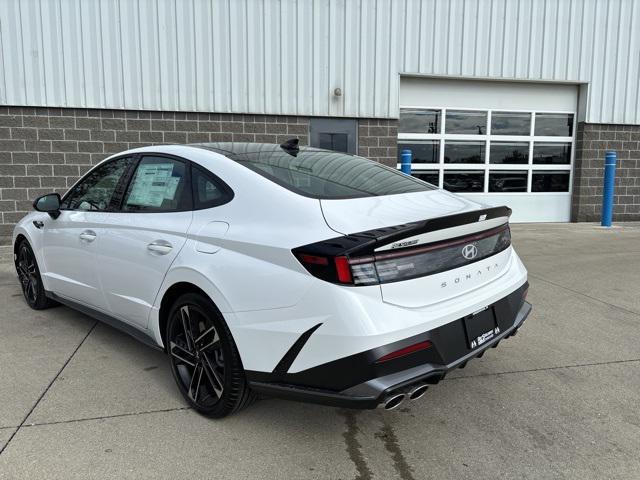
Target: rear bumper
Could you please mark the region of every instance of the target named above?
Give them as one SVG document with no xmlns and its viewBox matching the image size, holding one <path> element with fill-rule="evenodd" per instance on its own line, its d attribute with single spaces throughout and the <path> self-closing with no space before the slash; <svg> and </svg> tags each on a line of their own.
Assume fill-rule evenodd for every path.
<svg viewBox="0 0 640 480">
<path fill-rule="evenodd" d="M 514 292 L 490 306 L 494 311 L 499 333 L 478 347 L 470 349 L 463 318 L 459 319 L 435 329 L 395 343 L 354 355 L 298 373 L 275 376 L 258 372 L 246 372 L 250 386 L 257 392 L 272 396 L 313 403 L 340 407 L 364 409 L 376 408 L 388 397 L 397 393 L 405 393 L 418 384 L 437 384 L 450 371 L 464 366 L 473 358 L 482 356 L 488 348 L 495 348 L 504 339 L 515 335 L 531 311 L 531 304 L 523 300 L 523 294 L 528 287 L 526 283 Z M 425 340 L 431 341 L 434 347 L 379 365 L 375 364 L 375 360 L 388 353 Z"/>
</svg>

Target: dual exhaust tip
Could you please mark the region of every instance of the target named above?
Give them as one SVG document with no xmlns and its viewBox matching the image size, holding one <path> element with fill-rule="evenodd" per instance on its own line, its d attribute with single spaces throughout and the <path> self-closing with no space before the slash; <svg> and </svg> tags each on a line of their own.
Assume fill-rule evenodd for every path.
<svg viewBox="0 0 640 480">
<path fill-rule="evenodd" d="M 381 407 L 387 410 L 392 410 L 398 407 L 407 399 L 412 400 L 416 400 L 423 396 L 426 392 L 428 388 L 428 384 L 418 384 L 411 389 L 408 393 L 401 393 L 393 394 L 388 397 L 382 402 Z"/>
</svg>

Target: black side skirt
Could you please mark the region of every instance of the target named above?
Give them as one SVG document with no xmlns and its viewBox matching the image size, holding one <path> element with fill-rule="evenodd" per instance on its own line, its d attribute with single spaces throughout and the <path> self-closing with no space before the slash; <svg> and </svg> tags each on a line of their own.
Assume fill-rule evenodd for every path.
<svg viewBox="0 0 640 480">
<path fill-rule="evenodd" d="M 158 350 L 163 350 L 155 341 L 151 335 L 107 314 L 77 302 L 62 297 L 50 291 L 46 291 L 45 294 L 49 298 L 87 315 L 97 320 L 107 324 L 133 337 L 146 345 Z"/>
</svg>

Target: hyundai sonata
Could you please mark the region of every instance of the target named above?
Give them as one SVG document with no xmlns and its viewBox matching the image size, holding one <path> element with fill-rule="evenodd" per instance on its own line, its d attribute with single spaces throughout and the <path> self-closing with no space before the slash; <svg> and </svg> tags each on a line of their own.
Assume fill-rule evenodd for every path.
<svg viewBox="0 0 640 480">
<path fill-rule="evenodd" d="M 526 301 L 527 272 L 511 245 L 508 208 L 487 206 L 447 192 L 388 167 L 357 156 L 305 147 L 292 140 L 283 144 L 223 143 L 143 147 L 112 156 L 94 167 L 63 196 L 53 193 L 36 199 L 33 211 L 17 224 L 13 237 L 16 268 L 26 301 L 35 310 L 62 303 L 127 332 L 143 342 L 167 352 L 176 384 L 188 403 L 202 414 L 221 418 L 249 404 L 258 393 L 330 405 L 359 408 L 395 408 L 406 399 L 415 399 L 450 372 L 516 332 L 532 309 Z"/>
</svg>

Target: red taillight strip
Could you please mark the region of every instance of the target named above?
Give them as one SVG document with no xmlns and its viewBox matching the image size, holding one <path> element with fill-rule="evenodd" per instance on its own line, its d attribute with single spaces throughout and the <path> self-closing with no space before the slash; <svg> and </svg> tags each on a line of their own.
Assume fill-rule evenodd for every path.
<svg viewBox="0 0 640 480">
<path fill-rule="evenodd" d="M 476 234 L 464 237 L 458 239 L 445 241 L 423 246 L 411 248 L 406 248 L 395 252 L 376 254 L 373 256 L 362 257 L 350 259 L 350 264 L 355 265 L 376 261 L 397 258 L 419 254 L 476 241 L 501 233 L 509 228 L 508 223 L 499 227 Z"/>
<path fill-rule="evenodd" d="M 383 356 L 378 359 L 375 363 L 380 363 L 405 356 L 418 351 L 427 349 L 432 346 L 432 342 L 427 340 L 395 351 Z"/>
<path fill-rule="evenodd" d="M 334 258 L 338 280 L 342 283 L 346 283 L 348 284 L 353 283 L 353 280 L 350 266 L 349 265 L 349 260 L 344 256 L 339 256 Z"/>
</svg>

